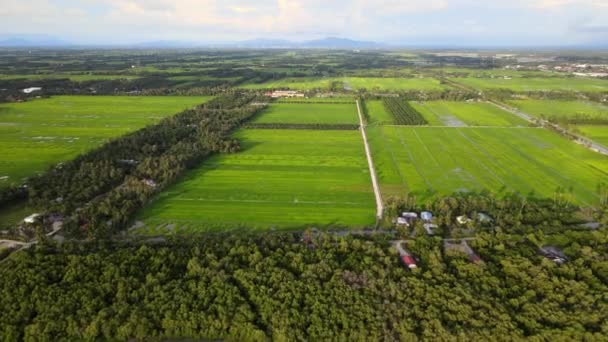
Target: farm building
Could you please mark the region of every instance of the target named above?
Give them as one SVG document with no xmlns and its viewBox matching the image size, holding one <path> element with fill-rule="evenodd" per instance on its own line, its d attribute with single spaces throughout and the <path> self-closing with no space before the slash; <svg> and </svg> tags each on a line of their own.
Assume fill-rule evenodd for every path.
<svg viewBox="0 0 608 342">
<path fill-rule="evenodd" d="M 265 95 L 272 98 L 302 98 L 306 96 L 302 93 L 297 91 L 283 90 L 276 90 L 278 91 L 266 92 Z"/>
<path fill-rule="evenodd" d="M 456 218 L 457 223 L 463 225 L 469 223 L 471 220 L 465 215 L 461 215 Z"/>
<path fill-rule="evenodd" d="M 394 245 L 398 252 L 400 257 L 400 261 L 409 269 L 411 270 L 417 268 L 417 264 L 415 259 L 411 254 L 403 245 L 406 242 L 402 241 L 396 241 Z"/>
<path fill-rule="evenodd" d="M 557 264 L 562 264 L 566 262 L 567 261 L 567 257 L 565 255 L 561 250 L 556 247 L 552 246 L 544 246 L 539 249 L 539 254 L 540 254 L 546 258 L 556 263 Z"/>
<path fill-rule="evenodd" d="M 421 212 L 420 216 L 423 221 L 429 222 L 431 221 L 433 217 L 432 213 L 427 211 L 422 211 L 424 212 Z"/>
<path fill-rule="evenodd" d="M 477 217 L 477 221 L 483 224 L 491 223 L 493 220 L 490 216 L 485 213 L 478 213 Z"/>
<path fill-rule="evenodd" d="M 30 224 L 34 223 L 39 216 L 40 218 L 40 214 L 36 213 L 34 213 L 24 218 L 23 222 L 29 224 Z"/>
<path fill-rule="evenodd" d="M 414 212 L 403 212 L 401 216 L 398 218 L 398 222 L 406 222 L 402 224 L 409 226 L 415 222 L 418 217 L 418 214 Z"/>
<path fill-rule="evenodd" d="M 438 229 L 439 229 L 438 225 L 430 223 L 425 223 L 423 226 L 428 236 L 429 235 L 434 235 L 436 234 Z"/>
<path fill-rule="evenodd" d="M 42 88 L 40 87 L 32 87 L 28 88 L 22 89 L 22 92 L 26 94 L 29 94 L 33 92 L 42 90 Z"/>
<path fill-rule="evenodd" d="M 401 258 L 402 262 L 410 269 L 418 268 L 415 260 L 412 256 L 408 255 L 403 255 Z"/>
<path fill-rule="evenodd" d="M 400 225 L 409 225 L 408 221 L 404 218 L 402 217 L 398 217 L 397 220 L 397 224 Z"/>
</svg>

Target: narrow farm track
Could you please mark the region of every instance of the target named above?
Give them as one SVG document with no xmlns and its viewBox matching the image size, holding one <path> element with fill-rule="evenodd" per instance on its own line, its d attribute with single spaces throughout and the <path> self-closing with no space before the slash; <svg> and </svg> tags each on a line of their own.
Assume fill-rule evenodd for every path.
<svg viewBox="0 0 608 342">
<path fill-rule="evenodd" d="M 383 215 L 383 204 L 381 195 L 378 183 L 377 177 L 373 163 L 371 152 L 368 142 L 367 137 L 365 130 L 365 125 L 361 111 L 358 99 L 356 102 L 360 125 L 360 129 L 362 136 L 364 144 L 367 159 L 375 197 L 377 210 L 377 214 L 376 215 L 378 219 L 381 219 Z"/>
</svg>

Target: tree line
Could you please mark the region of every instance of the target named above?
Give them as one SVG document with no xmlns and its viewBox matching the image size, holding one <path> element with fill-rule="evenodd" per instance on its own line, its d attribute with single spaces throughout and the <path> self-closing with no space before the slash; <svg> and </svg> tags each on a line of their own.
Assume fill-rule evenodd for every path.
<svg viewBox="0 0 608 342">
<path fill-rule="evenodd" d="M 608 333 L 608 305 L 604 297 L 608 290 L 608 234 L 606 230 L 578 232 L 564 229 L 550 236 L 539 230 L 525 235 L 510 233 L 509 226 L 494 232 L 480 233 L 469 244 L 484 262 L 472 264 L 464 254 L 446 251 L 440 238 L 423 236 L 410 240 L 407 247 L 417 258 L 419 268 L 411 271 L 400 263 L 396 252 L 385 236 L 359 237 L 319 233 L 303 244 L 300 234 L 284 233 L 254 234 L 223 234 L 176 238 L 160 243 L 116 242 L 66 242 L 59 246 L 48 242 L 38 247 L 16 253 L 0 265 L 0 334 L 6 341 L 29 340 L 134 340 L 193 339 L 253 341 L 330 340 L 510 340 L 535 339 L 602 340 Z M 568 263 L 558 265 L 537 254 L 538 247 L 547 244 L 557 245 L 568 256 Z"/>
<path fill-rule="evenodd" d="M 406 101 L 404 99 L 397 97 L 384 97 L 383 102 L 384 108 L 391 114 L 393 118 L 393 122 L 398 125 L 424 125 L 429 124 L 424 117 Z"/>
<path fill-rule="evenodd" d="M 133 213 L 144 205 L 152 196 L 179 177 L 187 169 L 196 166 L 211 153 L 227 153 L 239 151 L 239 142 L 228 135 L 245 120 L 261 110 L 263 106 L 248 105 L 257 99 L 257 94 L 238 91 L 219 96 L 207 103 L 162 120 L 158 123 L 112 140 L 98 148 L 49 169 L 46 173 L 29 179 L 26 187 L 3 189 L 0 197 L 6 206 L 26 196 L 30 205 L 47 213 L 53 213 L 65 216 L 64 229 L 77 236 L 104 236 L 124 227 Z"/>
</svg>

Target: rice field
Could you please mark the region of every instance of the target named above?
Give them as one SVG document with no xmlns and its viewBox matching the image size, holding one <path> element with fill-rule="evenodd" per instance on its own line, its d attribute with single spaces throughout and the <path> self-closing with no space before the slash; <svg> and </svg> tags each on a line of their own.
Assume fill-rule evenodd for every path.
<svg viewBox="0 0 608 342">
<path fill-rule="evenodd" d="M 487 190 L 499 195 L 509 192 L 516 192 L 526 195 L 532 193 L 539 197 L 552 197 L 558 187 L 571 188 L 573 201 L 580 204 L 596 204 L 600 201 L 595 188 L 600 181 L 608 181 L 608 158 L 569 141 L 550 131 L 540 128 L 525 128 L 521 129 L 505 128 L 413 127 L 380 126 L 368 128 L 368 135 L 384 199 L 392 195 L 403 195 L 408 192 L 416 196 L 421 201 L 455 192 L 466 192 Z"/>
<path fill-rule="evenodd" d="M 510 89 L 514 91 L 568 91 L 591 92 L 603 92 L 608 91 L 608 81 L 600 79 L 578 78 L 560 78 L 556 77 L 536 78 L 524 78 L 520 77 L 506 78 L 483 78 L 468 77 L 464 78 L 453 78 L 452 81 L 463 84 L 472 88 L 479 89 Z"/>
<path fill-rule="evenodd" d="M 388 112 L 384 106 L 383 101 L 379 100 L 366 100 L 365 105 L 367 110 L 368 120 L 368 125 L 374 125 L 393 124 L 393 116 Z"/>
<path fill-rule="evenodd" d="M 375 204 L 367 165 L 360 133 L 356 131 L 273 130 L 242 129 L 234 135 L 241 141 L 243 149 L 240 153 L 216 155 L 186 175 L 183 179 L 165 191 L 138 215 L 135 234 L 154 234 L 181 233 L 237 229 L 282 229 L 314 227 L 366 227 L 375 224 Z"/>
<path fill-rule="evenodd" d="M 68 160 L 101 144 L 110 139 L 154 123 L 165 117 L 207 101 L 210 97 L 156 97 L 152 96 L 140 97 L 118 96 L 58 96 L 47 99 L 40 99 L 22 103 L 12 103 L 0 104 L 0 179 L 0 186 L 20 183 L 24 178 L 46 170 L 50 166 L 62 161 Z"/>
<path fill-rule="evenodd" d="M 529 126 L 528 122 L 489 103 L 483 102 L 467 102 L 445 101 L 429 101 L 427 102 L 411 102 L 412 106 L 428 121 L 430 126 L 484 126 L 521 127 Z"/>
<path fill-rule="evenodd" d="M 130 75 L 115 75 L 83 74 L 0 74 L 0 80 L 14 80 L 19 79 L 36 80 L 59 79 L 68 79 L 75 82 L 81 82 L 97 80 L 113 80 L 120 79 L 131 80 L 138 79 L 140 76 Z"/>
<path fill-rule="evenodd" d="M 268 108 L 254 119 L 252 123 L 262 123 L 266 124 L 271 123 L 294 124 L 358 124 L 358 117 L 355 102 L 348 104 L 322 103 L 324 104 L 312 103 L 274 103 L 268 106 Z"/>
<path fill-rule="evenodd" d="M 576 128 L 581 134 L 604 146 L 608 147 L 608 125 L 577 125 Z"/>
<path fill-rule="evenodd" d="M 540 118 L 548 119 L 552 118 L 567 119 L 572 119 L 578 117 L 583 117 L 600 118 L 608 120 L 608 106 L 599 103 L 586 101 L 547 100 L 530 100 L 514 100 L 508 101 L 509 104 L 530 115 Z"/>
<path fill-rule="evenodd" d="M 286 78 L 270 81 L 263 83 L 249 83 L 239 86 L 248 89 L 271 89 L 288 88 L 296 90 L 330 89 L 331 86 L 337 83 L 339 88 L 349 90 L 357 90 L 361 89 L 374 90 L 441 90 L 445 88 L 438 80 L 431 78 L 403 78 L 355 77 L 329 77 L 325 78 Z"/>
</svg>

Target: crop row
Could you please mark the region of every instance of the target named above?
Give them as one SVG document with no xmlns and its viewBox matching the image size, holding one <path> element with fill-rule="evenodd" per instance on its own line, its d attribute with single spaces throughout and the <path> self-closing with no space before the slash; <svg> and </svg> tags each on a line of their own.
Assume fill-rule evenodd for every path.
<svg viewBox="0 0 608 342">
<path fill-rule="evenodd" d="M 394 123 L 398 125 L 424 125 L 428 124 L 424 117 L 417 111 L 406 101 L 400 98 L 385 98 L 383 102 L 386 109 L 393 117 Z"/>
</svg>

